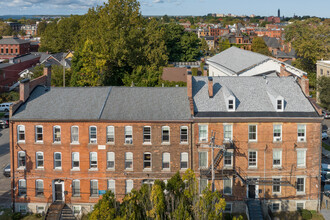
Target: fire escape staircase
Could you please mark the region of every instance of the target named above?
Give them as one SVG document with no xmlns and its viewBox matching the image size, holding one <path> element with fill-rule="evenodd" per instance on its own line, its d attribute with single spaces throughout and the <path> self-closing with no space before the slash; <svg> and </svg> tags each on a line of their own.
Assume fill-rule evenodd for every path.
<svg viewBox="0 0 330 220">
<path fill-rule="evenodd" d="M 65 203 L 61 202 L 53 202 L 49 207 L 47 211 L 47 213 L 44 219 L 47 220 L 74 220 L 76 219 L 73 213 L 73 212 Z"/>
</svg>

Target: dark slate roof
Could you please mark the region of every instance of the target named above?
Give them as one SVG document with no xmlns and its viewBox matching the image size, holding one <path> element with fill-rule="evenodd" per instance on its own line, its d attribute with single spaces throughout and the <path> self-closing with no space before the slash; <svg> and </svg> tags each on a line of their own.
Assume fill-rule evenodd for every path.
<svg viewBox="0 0 330 220">
<path fill-rule="evenodd" d="M 38 86 L 33 91 L 27 101 L 21 106 L 17 110 L 12 117 L 13 120 L 92 120 L 139 120 L 186 120 L 190 119 L 190 113 L 189 104 L 187 96 L 187 91 L 185 87 L 166 87 L 168 88 L 156 87 L 152 88 L 148 87 L 69 87 L 65 88 L 59 87 L 50 87 L 48 91 L 44 86 Z"/>
<path fill-rule="evenodd" d="M 312 105 L 304 95 L 300 87 L 296 82 L 293 77 L 231 77 L 222 76 L 220 77 L 213 77 L 213 84 L 214 94 L 213 98 L 209 98 L 208 91 L 208 77 L 193 77 L 193 93 L 195 117 L 318 117 Z M 285 107 L 283 112 L 277 112 L 268 94 L 269 91 L 274 91 L 285 99 Z M 230 90 L 236 98 L 236 111 L 232 112 L 227 111 L 224 95 L 225 90 Z"/>
<path fill-rule="evenodd" d="M 271 59 L 270 58 L 264 55 L 257 53 L 241 49 L 238 48 L 233 46 L 207 60 L 207 62 L 212 63 L 215 65 L 219 65 L 221 67 L 229 70 L 237 74 L 238 73 L 248 68 L 252 67 L 269 59 Z"/>
<path fill-rule="evenodd" d="M 22 44 L 31 42 L 28 40 L 23 40 L 18 38 L 4 38 L 0 40 L 0 44 L 14 44 L 12 45 L 17 44 Z"/>
<path fill-rule="evenodd" d="M 105 106 L 101 119 L 116 120 L 126 120 L 130 121 L 135 120 L 187 120 L 191 118 L 190 113 L 189 102 L 187 96 L 187 89 L 184 87 L 112 87 L 109 98 Z"/>
<path fill-rule="evenodd" d="M 40 60 L 40 64 L 41 63 L 51 55 L 46 52 L 31 52 L 31 54 L 41 55 L 39 56 L 41 56 L 39 62 Z"/>
<path fill-rule="evenodd" d="M 274 37 L 263 36 L 263 38 L 267 46 L 267 47 L 276 48 L 281 48 L 281 46 L 278 40 Z"/>
</svg>

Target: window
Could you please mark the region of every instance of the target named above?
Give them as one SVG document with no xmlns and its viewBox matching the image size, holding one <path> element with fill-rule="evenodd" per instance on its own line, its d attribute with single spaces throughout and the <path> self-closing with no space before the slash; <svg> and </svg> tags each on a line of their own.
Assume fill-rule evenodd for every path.
<svg viewBox="0 0 330 220">
<path fill-rule="evenodd" d="M 282 125 L 275 124 L 277 125 L 273 125 L 273 141 L 281 141 L 282 139 Z"/>
<path fill-rule="evenodd" d="M 280 203 L 272 203 L 272 211 L 274 211 L 275 212 L 280 210 Z"/>
<path fill-rule="evenodd" d="M 129 152 L 126 152 L 125 155 L 125 169 L 133 169 L 133 153 Z"/>
<path fill-rule="evenodd" d="M 112 191 L 115 195 L 115 180 L 108 180 L 108 190 Z"/>
<path fill-rule="evenodd" d="M 224 187 L 223 192 L 223 193 L 227 195 L 231 195 L 232 193 L 232 180 L 229 178 L 227 178 L 223 180 Z"/>
<path fill-rule="evenodd" d="M 81 211 L 81 206 L 73 206 L 73 211 L 74 215 L 79 215 Z"/>
<path fill-rule="evenodd" d="M 18 125 L 17 128 L 17 134 L 18 132 L 17 138 L 18 142 L 25 142 L 25 126 L 23 125 Z"/>
<path fill-rule="evenodd" d="M 90 183 L 90 196 L 98 196 L 98 180 L 91 180 Z"/>
<path fill-rule="evenodd" d="M 283 111 L 283 105 L 284 107 L 283 102 L 283 100 L 281 99 L 277 99 L 277 104 L 276 102 L 277 106 L 277 110 L 279 111 Z"/>
<path fill-rule="evenodd" d="M 11 54 L 13 54 L 13 49 L 11 47 L 10 52 L 11 50 Z"/>
<path fill-rule="evenodd" d="M 305 203 L 303 202 L 296 202 L 296 205 L 297 211 L 304 209 Z"/>
<path fill-rule="evenodd" d="M 233 152 L 227 151 L 225 152 L 224 153 L 224 166 L 232 166 Z"/>
<path fill-rule="evenodd" d="M 163 160 L 162 164 L 162 168 L 166 170 L 169 170 L 170 168 L 170 153 L 163 153 L 163 157 L 162 160 Z"/>
<path fill-rule="evenodd" d="M 26 194 L 26 180 L 24 179 L 20 179 L 18 183 L 18 192 L 19 196 L 25 196 Z"/>
<path fill-rule="evenodd" d="M 228 110 L 235 110 L 234 104 L 234 100 L 233 99 L 229 99 L 228 102 Z"/>
<path fill-rule="evenodd" d="M 79 152 L 73 152 L 72 155 L 72 169 L 79 169 L 80 167 L 80 163 Z"/>
<path fill-rule="evenodd" d="M 38 124 L 35 128 L 35 141 L 38 142 L 43 142 L 43 127 L 39 125 Z"/>
<path fill-rule="evenodd" d="M 133 188 L 133 180 L 126 180 L 126 191 L 125 189 L 126 193 L 126 194 L 130 193 Z"/>
<path fill-rule="evenodd" d="M 61 127 L 59 126 L 54 126 L 53 129 L 53 142 L 56 143 L 60 143 L 61 141 Z"/>
<path fill-rule="evenodd" d="M 305 141 L 306 139 L 306 125 L 298 124 L 298 142 Z"/>
<path fill-rule="evenodd" d="M 61 164 L 62 166 L 61 159 L 61 153 L 57 152 L 55 152 L 54 155 L 54 169 L 60 169 L 62 168 Z"/>
<path fill-rule="evenodd" d="M 96 142 L 97 144 L 97 130 L 96 126 L 90 126 L 89 129 L 89 143 L 95 144 Z"/>
<path fill-rule="evenodd" d="M 43 168 L 44 166 L 44 156 L 43 152 L 36 152 L 36 168 Z"/>
<path fill-rule="evenodd" d="M 107 169 L 115 169 L 115 153 L 113 152 L 107 152 Z"/>
<path fill-rule="evenodd" d="M 181 154 L 180 158 L 181 160 L 180 165 L 181 169 L 187 169 L 188 167 L 188 153 L 184 152 L 182 153 Z"/>
<path fill-rule="evenodd" d="M 19 207 L 19 212 L 23 214 L 26 214 L 27 212 L 27 206 L 25 205 L 20 204 Z"/>
<path fill-rule="evenodd" d="M 144 153 L 144 157 L 142 158 L 144 158 L 143 162 L 144 166 L 143 165 L 144 169 L 151 169 L 151 153 Z"/>
<path fill-rule="evenodd" d="M 188 127 L 186 126 L 181 126 L 180 131 L 180 142 L 183 143 L 188 143 Z"/>
<path fill-rule="evenodd" d="M 273 183 L 272 190 L 273 188 L 273 193 L 280 193 L 281 191 L 280 179 L 281 180 L 280 178 L 273 178 Z"/>
<path fill-rule="evenodd" d="M 200 179 L 200 182 L 199 193 L 202 194 L 203 190 L 208 187 L 208 180 L 206 179 Z"/>
<path fill-rule="evenodd" d="M 80 180 L 73 180 L 72 183 L 72 196 L 80 196 Z"/>
<path fill-rule="evenodd" d="M 249 152 L 248 165 L 250 167 L 257 167 L 257 151 L 249 151 L 248 154 Z"/>
<path fill-rule="evenodd" d="M 132 126 L 125 126 L 125 144 L 132 144 L 133 141 L 132 136 Z"/>
<path fill-rule="evenodd" d="M 71 129 L 71 143 L 77 144 L 78 142 L 79 144 L 79 130 L 78 126 L 72 126 Z"/>
<path fill-rule="evenodd" d="M 207 168 L 208 166 L 208 152 L 204 151 L 205 152 L 199 152 L 199 168 Z"/>
<path fill-rule="evenodd" d="M 249 141 L 257 141 L 257 125 L 249 125 Z"/>
<path fill-rule="evenodd" d="M 207 129 L 208 131 L 208 126 L 206 125 L 199 125 L 199 142 L 206 142 L 208 138 L 207 135 L 208 137 Z"/>
<path fill-rule="evenodd" d="M 151 127 L 149 126 L 144 126 L 143 129 L 143 143 L 151 143 Z"/>
<path fill-rule="evenodd" d="M 297 183 L 296 185 L 297 193 L 304 193 L 305 191 L 305 178 L 303 177 L 297 177 Z"/>
<path fill-rule="evenodd" d="M 225 208 L 224 213 L 231 213 L 232 211 L 232 203 L 227 203 L 226 201 L 226 205 Z"/>
<path fill-rule="evenodd" d="M 273 149 L 273 166 L 276 167 L 281 167 L 282 151 L 283 150 L 277 149 Z"/>
<path fill-rule="evenodd" d="M 170 141 L 170 128 L 167 126 L 163 126 L 162 129 L 162 143 L 169 143 Z"/>
<path fill-rule="evenodd" d="M 43 206 L 36 206 L 36 212 L 40 214 L 44 213 L 45 211 L 45 207 Z"/>
<path fill-rule="evenodd" d="M 97 169 L 97 152 L 90 152 L 90 169 Z"/>
<path fill-rule="evenodd" d="M 26 153 L 23 151 L 19 151 L 18 154 L 18 168 L 25 168 L 26 164 Z"/>
<path fill-rule="evenodd" d="M 44 187 L 43 180 L 36 180 L 36 196 L 43 196 L 44 192 Z"/>
<path fill-rule="evenodd" d="M 107 143 L 114 143 L 115 141 L 115 133 L 114 126 L 107 126 L 107 128 L 106 139 Z"/>
<path fill-rule="evenodd" d="M 232 125 L 224 125 L 224 141 L 228 141 L 232 140 Z"/>
<path fill-rule="evenodd" d="M 297 149 L 297 167 L 306 167 L 306 149 Z"/>
</svg>

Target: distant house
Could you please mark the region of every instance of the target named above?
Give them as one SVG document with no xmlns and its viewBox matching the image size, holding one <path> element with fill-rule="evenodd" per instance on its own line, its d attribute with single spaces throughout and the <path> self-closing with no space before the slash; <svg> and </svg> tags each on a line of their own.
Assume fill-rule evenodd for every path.
<svg viewBox="0 0 330 220">
<path fill-rule="evenodd" d="M 0 40 L 0 59 L 7 59 L 15 57 L 22 55 L 27 54 L 30 52 L 30 41 L 17 38 L 4 38 Z"/>
<path fill-rule="evenodd" d="M 216 38 L 213 36 L 203 36 L 199 38 L 204 39 L 205 39 L 206 42 L 209 48 L 209 50 L 212 50 L 216 48 L 217 44 Z"/>
</svg>

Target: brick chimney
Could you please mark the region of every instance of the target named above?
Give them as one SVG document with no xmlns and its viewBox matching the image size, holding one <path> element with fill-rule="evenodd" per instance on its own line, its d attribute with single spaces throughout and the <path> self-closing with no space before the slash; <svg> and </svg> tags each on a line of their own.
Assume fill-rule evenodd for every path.
<svg viewBox="0 0 330 220">
<path fill-rule="evenodd" d="M 208 76 L 208 72 L 207 67 L 204 66 L 203 71 L 203 76 Z"/>
<path fill-rule="evenodd" d="M 20 100 L 24 102 L 26 101 L 29 96 L 30 92 L 30 80 L 27 78 L 20 81 L 20 89 L 19 87 L 20 95 Z"/>
<path fill-rule="evenodd" d="M 307 97 L 309 97 L 309 79 L 304 76 L 302 77 L 298 80 L 298 82 L 302 90 Z"/>
<path fill-rule="evenodd" d="M 47 77 L 45 85 L 48 87 L 52 86 L 51 85 L 51 65 L 46 65 L 43 70 L 43 75 Z"/>
<path fill-rule="evenodd" d="M 282 63 L 280 67 L 280 72 L 279 76 L 282 77 L 287 77 L 293 75 L 287 71 L 285 65 Z"/>
<path fill-rule="evenodd" d="M 192 72 L 187 70 L 187 94 L 188 98 L 192 98 Z"/>
<path fill-rule="evenodd" d="M 212 98 L 213 98 L 213 78 L 212 77 L 208 77 L 208 89 L 209 97 Z"/>
</svg>

